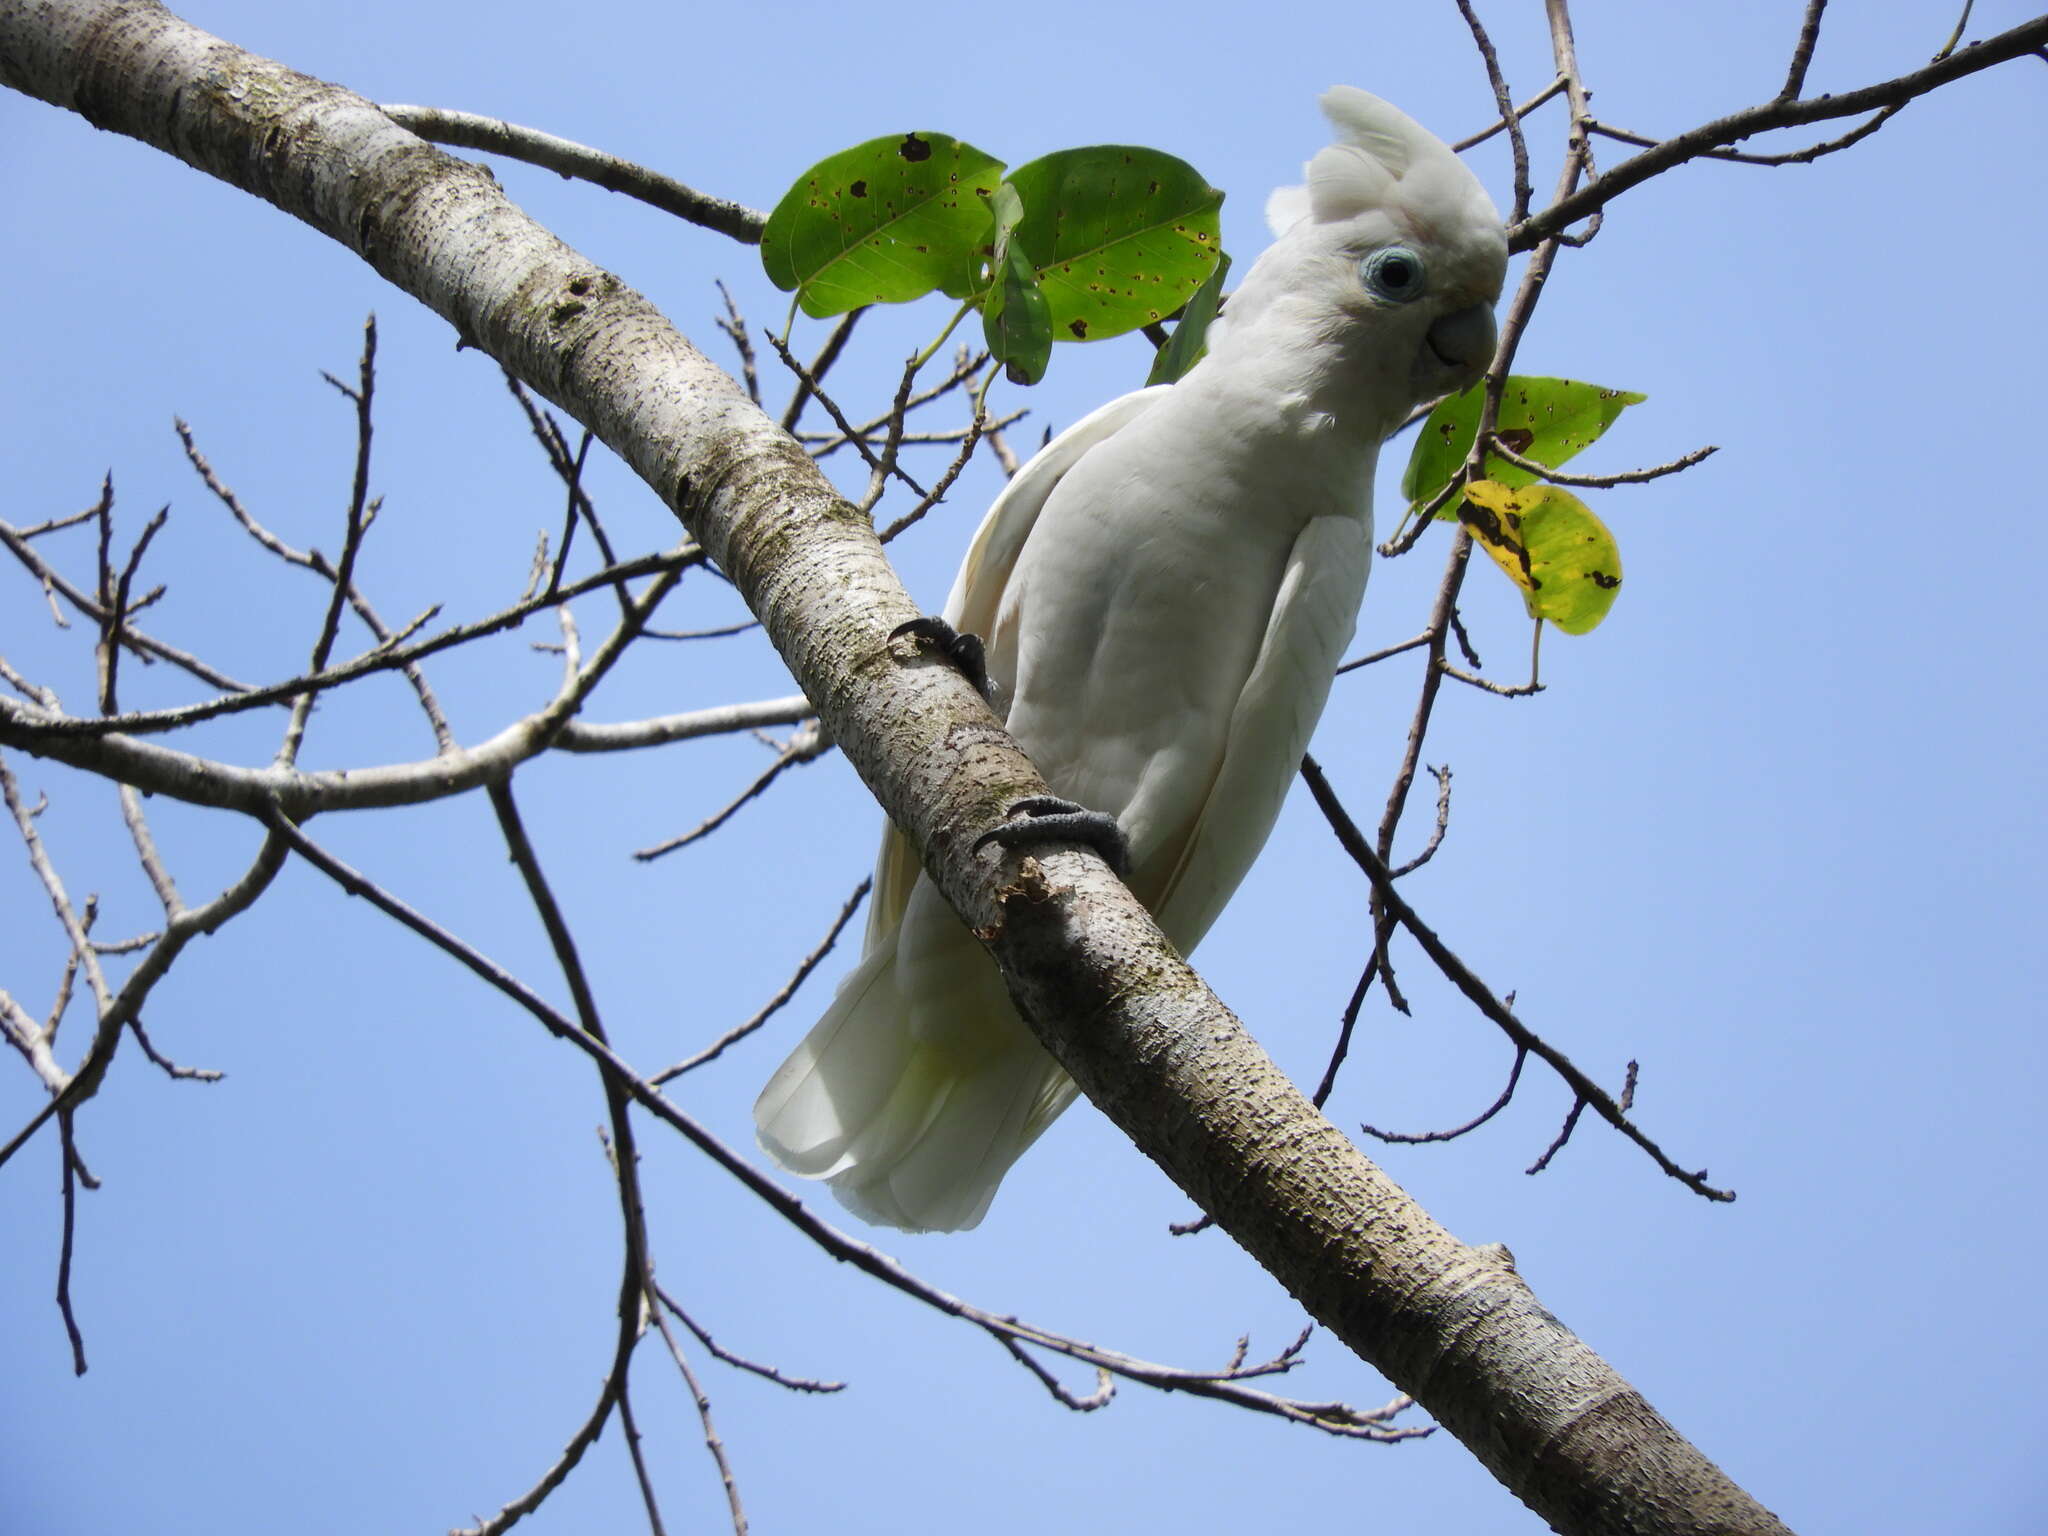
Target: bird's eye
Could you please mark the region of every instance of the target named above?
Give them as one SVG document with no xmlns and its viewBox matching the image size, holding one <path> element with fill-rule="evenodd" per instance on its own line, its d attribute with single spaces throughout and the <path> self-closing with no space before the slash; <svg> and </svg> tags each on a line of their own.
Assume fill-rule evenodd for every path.
<svg viewBox="0 0 2048 1536">
<path fill-rule="evenodd" d="M 1369 254 L 1360 262 L 1360 275 L 1366 289 L 1375 297 L 1391 303 L 1405 303 L 1420 297 L 1426 288 L 1426 272 L 1423 260 L 1416 252 L 1401 246 L 1389 246 Z"/>
</svg>

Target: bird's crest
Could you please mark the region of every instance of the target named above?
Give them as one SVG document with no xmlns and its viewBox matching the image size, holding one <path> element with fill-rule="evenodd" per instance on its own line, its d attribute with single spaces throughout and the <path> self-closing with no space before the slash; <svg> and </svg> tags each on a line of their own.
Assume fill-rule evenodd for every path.
<svg viewBox="0 0 2048 1536">
<path fill-rule="evenodd" d="M 1427 225 L 1459 215 L 1476 203 L 1492 218 L 1492 205 L 1476 179 L 1444 142 L 1390 104 L 1354 86 L 1335 86 L 1321 96 L 1319 104 L 1337 131 L 1337 140 L 1320 151 L 1305 167 L 1307 184 L 1276 189 L 1267 202 L 1268 227 L 1279 237 L 1307 218 L 1321 224 L 1341 222 L 1398 204 L 1409 216 Z"/>
</svg>

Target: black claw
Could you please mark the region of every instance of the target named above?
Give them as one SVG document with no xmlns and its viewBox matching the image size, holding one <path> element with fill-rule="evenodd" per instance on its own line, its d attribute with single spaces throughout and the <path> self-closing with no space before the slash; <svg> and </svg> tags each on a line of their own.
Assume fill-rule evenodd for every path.
<svg viewBox="0 0 2048 1536">
<path fill-rule="evenodd" d="M 908 621 L 892 630 L 889 637 L 891 641 L 910 634 L 929 641 L 967 678 L 985 700 L 992 698 L 986 663 L 985 646 L 981 637 L 973 633 L 958 631 L 942 617 L 927 615 Z"/>
<path fill-rule="evenodd" d="M 1055 842 L 1077 842 L 1093 847 L 1119 877 L 1127 875 L 1131 859 L 1127 840 L 1115 817 L 1054 796 L 1031 796 L 1012 803 L 1007 809 L 1009 816 L 1023 815 L 1029 819 L 1010 822 L 984 833 L 974 844 L 975 853 L 993 843 L 1008 849 Z"/>
</svg>

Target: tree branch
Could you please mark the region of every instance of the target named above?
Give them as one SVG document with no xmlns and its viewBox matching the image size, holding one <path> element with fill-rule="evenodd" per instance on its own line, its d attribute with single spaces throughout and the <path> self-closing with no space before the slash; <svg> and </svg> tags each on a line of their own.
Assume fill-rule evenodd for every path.
<svg viewBox="0 0 2048 1536">
<path fill-rule="evenodd" d="M 2041 16 L 1937 59 L 1918 70 L 1861 89 L 1804 100 L 1776 99 L 1723 117 L 1674 136 L 1608 170 L 1580 189 L 1510 230 L 1510 251 L 1529 250 L 1601 209 L 1621 193 L 1687 161 L 1766 131 L 1822 122 L 1904 104 L 1950 82 L 2048 47 L 2048 16 Z"/>
</svg>

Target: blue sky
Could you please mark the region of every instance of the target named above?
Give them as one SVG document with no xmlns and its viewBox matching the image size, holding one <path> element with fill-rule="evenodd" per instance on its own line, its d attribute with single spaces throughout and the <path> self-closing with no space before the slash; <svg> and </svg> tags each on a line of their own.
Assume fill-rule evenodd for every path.
<svg viewBox="0 0 2048 1536">
<path fill-rule="evenodd" d="M 1410 896 L 1524 1019 L 1606 1082 L 1640 1060 L 1639 1119 L 1678 1158 L 1742 1195 L 1710 1207 L 1590 1123 L 1542 1177 L 1524 1177 L 1569 1104 L 1540 1070 L 1486 1131 L 1447 1147 L 1384 1148 L 1387 1168 L 1464 1240 L 1507 1242 L 1537 1293 L 1759 1498 L 1801 1531 L 2039 1530 L 2040 1226 L 2044 722 L 2035 684 L 2048 540 L 2026 494 L 2038 426 L 2044 69 L 2026 59 L 1924 99 L 1862 147 L 1809 168 L 1690 167 L 1623 197 L 1596 243 L 1559 261 L 1520 366 L 1648 393 L 1582 467 L 1620 470 L 1716 442 L 1722 453 L 1683 477 L 1593 497 L 1623 546 L 1628 584 L 1605 628 L 1545 642 L 1545 694 L 1513 702 L 1450 689 L 1427 754 L 1456 770 L 1451 835 Z M 74 1286 L 93 1369 L 74 1381 L 52 1294 L 60 1228 L 53 1140 L 0 1170 L 0 1281 L 17 1300 L 0 1381 L 0 1497 L 22 1533 L 444 1530 L 523 1492 L 583 1418 L 609 1356 L 618 1245 L 591 1072 L 462 972 L 300 867 L 259 906 L 182 958 L 146 1015 L 158 1046 L 227 1080 L 170 1084 L 131 1051 L 79 1123 L 101 1190 L 82 1201 Z M 154 630 L 254 679 L 298 670 L 320 593 L 255 555 L 181 461 L 176 414 L 259 515 L 296 543 L 337 547 L 353 437 L 319 370 L 351 374 L 366 312 L 383 328 L 376 486 L 387 504 L 360 578 L 388 615 L 484 613 L 516 593 L 559 500 L 491 366 L 337 246 L 161 155 L 22 97 L 0 95 L 0 268 L 10 275 L 0 460 L 17 524 L 85 507 L 111 468 L 127 533 L 167 501 Z M 948 130 L 1015 163 L 1067 144 L 1139 141 L 1180 153 L 1226 191 L 1226 244 L 1252 256 L 1264 197 L 1324 141 L 1313 98 L 1337 79 L 1379 92 L 1451 138 L 1487 121 L 1483 75 L 1450 4 L 1151 12 L 1065 4 L 899 21 L 830 6 L 552 8 L 194 3 L 190 20 L 371 97 L 484 111 L 588 142 L 759 208 L 824 153 L 887 131 Z M 673 1137 L 642 1143 L 660 1276 L 722 1344 L 849 1389 L 801 1399 L 698 1359 L 756 1531 L 1102 1532 L 1351 1522 L 1482 1534 L 1538 1528 L 1454 1441 L 1362 1446 L 1127 1385 L 1105 1412 L 1071 1415 L 983 1339 L 828 1261 Z M 647 866 L 628 853 L 696 824 L 769 760 L 747 739 L 527 767 L 516 784 L 625 1056 L 650 1069 L 687 1054 L 758 1007 L 823 931 L 870 858 L 877 813 L 842 760 L 805 767 L 711 841 Z M 1300 1312 L 1222 1237 L 1169 1238 L 1187 1204 L 1085 1105 L 1023 1162 L 979 1231 L 881 1245 L 976 1303 L 1153 1359 L 1197 1366 L 1292 1340 Z M 1196 963 L 1288 1069 L 1313 1082 L 1360 961 L 1364 890 L 1301 795 Z M 1578 47 L 1603 118 L 1650 132 L 1685 128 L 1775 91 L 1799 7 L 1579 5 Z M 418 810 L 315 821 L 318 838 L 559 997 L 480 795 Z M 718 355 L 716 277 L 756 321 L 782 313 L 751 252 L 593 188 L 499 162 L 510 195 Z M 1339 1123 L 1424 1129 L 1464 1120 L 1497 1093 L 1510 1052 L 1408 954 L 1409 1020 L 1373 1000 L 1331 1109 Z M 73 893 L 101 892 L 104 933 L 147 928 L 154 912 L 104 785 L 10 754 Z M 644 647 L 587 711 L 618 720 L 791 691 L 764 643 Z M 1340 682 L 1315 749 L 1357 813 L 1377 815 L 1417 680 L 1399 661 Z M 671 1529 L 716 1529 L 725 1512 L 686 1394 L 650 1352 L 635 1397 Z M 542 623 L 434 671 L 460 738 L 475 742 L 546 696 L 557 668 Z M 1831 14 L 1810 85 L 1839 92 L 1924 62 L 1953 17 L 1907 3 Z M 680 1086 L 678 1100 L 740 1146 L 757 1086 L 821 1005 L 844 951 L 765 1034 Z M 0 569 L 0 654 L 84 707 L 91 649 L 15 568 Z M 422 757 L 432 743 L 387 682 L 322 705 L 306 760 L 334 767 Z M 26 860 L 0 848 L 0 985 L 40 1012 L 62 955 Z M 1141 347 L 1061 348 L 1044 386 L 995 398 L 1056 429 L 1143 378 Z M 157 802 L 150 809 L 187 896 L 209 895 L 255 844 L 246 824 Z M 530 1528 L 632 1530 L 639 1505 L 614 1429 Z M 897 551 L 911 590 L 935 605 L 997 478 L 981 469 Z M 1439 540 L 1374 574 L 1359 650 L 1414 633 L 1441 565 Z M 1492 671 L 1512 681 L 1527 635 L 1506 584 L 1475 570 L 1465 612 Z M 939 309 L 865 324 L 841 390 L 872 400 Z M 669 515 L 609 461 L 592 482 L 622 546 L 672 543 Z M 1377 1404 L 1385 1383 L 1320 1336 L 1286 1391 Z M 1485 8 L 1518 96 L 1549 77 L 1539 8 Z M 243 717 L 204 738 L 233 761 L 267 761 L 277 724 Z M 733 618 L 730 595 L 697 577 L 663 615 L 679 628 Z M 0 1123 L 19 1123 L 41 1098 L 21 1071 L 0 1072 Z M 177 677 L 128 669 L 131 705 L 190 698 Z M 1555 109 L 1536 121 L 1540 188 L 1554 176 Z M 92 545 L 78 532 L 49 551 L 85 578 Z M 1973 35 L 2013 25 L 2025 7 L 1988 4 Z M 1475 160 L 1504 204 L 1504 156 Z"/>
</svg>

